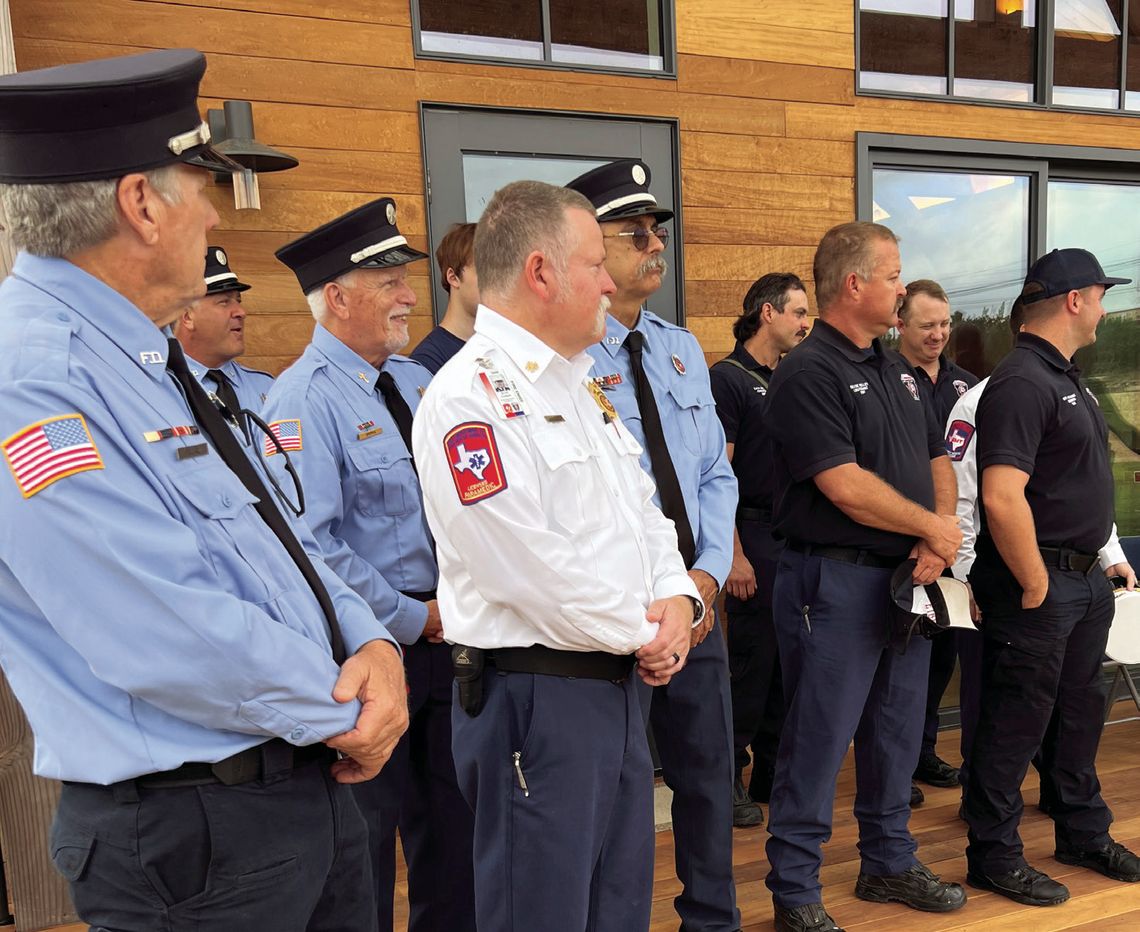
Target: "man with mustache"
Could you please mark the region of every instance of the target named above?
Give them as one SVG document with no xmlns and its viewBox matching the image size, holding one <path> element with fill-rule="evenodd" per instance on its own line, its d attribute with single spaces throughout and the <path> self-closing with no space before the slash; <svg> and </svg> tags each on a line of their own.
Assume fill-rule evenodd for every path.
<svg viewBox="0 0 1140 932">
<path fill-rule="evenodd" d="M 606 248 L 590 203 L 572 190 L 521 180 L 496 191 L 479 219 L 474 244 L 482 297 L 472 338 L 441 370 L 424 398 L 414 425 L 414 447 L 440 563 L 440 600 L 457 673 L 453 748 L 463 793 L 476 812 L 476 916 L 479 929 L 500 932 L 589 929 L 598 932 L 643 932 L 649 928 L 653 873 L 652 770 L 635 682 L 663 683 L 683 668 L 692 629 L 704 607 L 677 551 L 676 532 L 653 503 L 653 487 L 638 464 L 639 446 L 602 391 L 587 378 L 592 361 L 585 350 L 604 333 L 606 298 L 614 286 L 604 267 Z"/>
<path fill-rule="evenodd" d="M 773 477 L 772 440 L 762 424 L 768 384 L 778 360 L 805 338 L 808 331 L 808 300 L 803 282 L 793 272 L 764 274 L 753 283 L 743 299 L 743 312 L 732 327 L 737 343 L 733 353 L 710 368 L 710 377 L 717 413 L 726 433 L 727 455 L 740 485 L 740 502 L 736 514 L 732 566 L 726 582 L 727 637 L 732 701 L 735 777 L 733 785 L 733 824 L 739 828 L 763 824 L 763 813 L 758 803 L 769 801 L 783 716 L 783 696 L 771 598 L 780 546 L 771 533 Z M 742 772 L 749 762 L 749 745 L 754 756 L 749 788 L 743 786 Z"/>
<path fill-rule="evenodd" d="M 595 360 L 594 379 L 642 446 L 641 465 L 654 478 L 662 511 L 676 524 L 680 551 L 706 605 L 705 622 L 695 630 L 687 670 L 667 685 L 642 692 L 643 708 L 651 723 L 665 781 L 673 791 L 673 823 L 678 877 L 685 888 L 675 902 L 685 932 L 732 932 L 740 927 L 732 870 L 732 770 L 731 707 L 725 642 L 715 623 L 713 604 L 731 565 L 733 520 L 737 505 L 737 483 L 728 459 L 701 346 L 689 331 L 660 319 L 643 306 L 658 289 L 667 270 L 663 255 L 669 233 L 660 225 L 672 218 L 649 191 L 650 171 L 644 162 L 626 158 L 591 170 L 568 184 L 593 203 L 606 245 L 606 269 L 615 284 L 604 340 L 588 349 Z"/>
<path fill-rule="evenodd" d="M 926 402 L 932 405 L 939 424 L 944 425 L 957 399 L 979 382 L 977 377 L 948 360 L 945 355 L 951 331 L 951 310 L 947 294 L 937 282 L 925 278 L 909 283 L 898 313 L 899 351 L 913 367 L 919 390 Z M 932 639 L 930 671 L 922 745 L 914 777 L 932 786 L 945 788 L 959 785 L 959 770 L 938 757 L 935 750 L 939 723 L 939 706 L 954 671 L 959 633 L 948 630 Z M 964 677 L 976 676 L 977 671 L 969 664 L 961 670 Z M 968 690 L 976 689 L 972 680 L 965 685 Z"/>
<path fill-rule="evenodd" d="M 437 568 L 411 448 L 411 420 L 431 376 L 420 364 L 397 354 L 409 341 L 407 319 L 417 299 L 407 280 L 408 264 L 428 257 L 410 246 L 396 225 L 396 204 L 383 197 L 347 213 L 279 249 L 275 255 L 296 274 L 316 322 L 312 341 L 297 362 L 282 374 L 269 394 L 264 416 L 299 469 L 306 497 L 305 517 L 333 570 L 369 603 L 377 618 L 403 646 L 409 686 L 410 725 L 382 776 L 356 788 L 357 799 L 369 825 L 380 929 L 392 929 L 397 826 L 408 866 L 410 930 L 474 929 L 471 860 L 472 817 L 457 788 L 450 748 L 451 660 L 442 635 L 436 592 Z M 283 460 L 269 444 L 263 448 L 271 467 Z"/>
<path fill-rule="evenodd" d="M 206 296 L 188 306 L 173 326 L 173 331 L 182 346 L 192 373 L 236 417 L 242 408 L 259 413 L 274 379 L 267 373 L 240 365 L 235 359 L 245 352 L 244 324 L 246 311 L 242 303 L 242 293 L 250 289 L 250 285 L 242 283 L 230 268 L 224 249 L 208 245 L 205 260 Z"/>
</svg>

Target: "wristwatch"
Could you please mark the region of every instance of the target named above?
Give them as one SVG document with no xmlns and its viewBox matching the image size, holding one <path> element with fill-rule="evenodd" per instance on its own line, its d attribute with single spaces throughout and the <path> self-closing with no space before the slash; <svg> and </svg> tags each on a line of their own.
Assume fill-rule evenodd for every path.
<svg viewBox="0 0 1140 932">
<path fill-rule="evenodd" d="M 705 614 L 705 607 L 702 600 L 696 597 L 688 596 L 693 604 L 693 612 L 694 616 L 692 624 L 692 627 L 697 627 L 703 619 Z"/>
</svg>

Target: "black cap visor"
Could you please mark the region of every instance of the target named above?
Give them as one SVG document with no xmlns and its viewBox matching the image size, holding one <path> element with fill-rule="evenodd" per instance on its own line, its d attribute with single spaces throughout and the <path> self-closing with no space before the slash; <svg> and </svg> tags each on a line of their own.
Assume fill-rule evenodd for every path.
<svg viewBox="0 0 1140 932">
<path fill-rule="evenodd" d="M 357 268 L 387 268 L 401 266 L 411 262 L 429 258 L 428 255 L 406 245 L 396 246 L 383 252 L 365 259 L 354 266 Z"/>
<path fill-rule="evenodd" d="M 244 171 L 244 166 L 225 155 L 209 144 L 204 144 L 185 151 L 174 158 L 188 165 L 204 168 L 214 172 L 229 174 Z"/>
<path fill-rule="evenodd" d="M 634 218 L 644 216 L 652 216 L 659 223 L 664 223 L 673 219 L 674 213 L 666 209 L 644 204 L 631 204 L 611 211 L 602 216 L 597 217 L 598 223 Z"/>
</svg>

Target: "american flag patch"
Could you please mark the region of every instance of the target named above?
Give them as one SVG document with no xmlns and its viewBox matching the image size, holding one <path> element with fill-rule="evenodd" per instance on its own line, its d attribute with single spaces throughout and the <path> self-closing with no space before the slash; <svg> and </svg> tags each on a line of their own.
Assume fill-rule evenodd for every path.
<svg viewBox="0 0 1140 932">
<path fill-rule="evenodd" d="M 298 418 L 286 420 L 276 421 L 269 424 L 270 430 L 279 443 L 281 448 L 286 451 L 302 451 L 302 439 L 301 424 Z M 263 451 L 265 456 L 274 455 L 279 449 L 267 436 L 263 442 Z"/>
<path fill-rule="evenodd" d="M 84 418 L 78 412 L 51 418 L 31 424 L 5 440 L 2 447 L 10 469 L 24 497 L 28 498 L 60 479 L 84 471 L 105 468 L 102 459 L 96 448 Z"/>
</svg>

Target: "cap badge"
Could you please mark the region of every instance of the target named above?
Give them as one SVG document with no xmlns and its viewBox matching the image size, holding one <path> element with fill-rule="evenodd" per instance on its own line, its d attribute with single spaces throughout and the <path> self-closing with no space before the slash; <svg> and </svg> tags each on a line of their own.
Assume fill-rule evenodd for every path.
<svg viewBox="0 0 1140 932">
<path fill-rule="evenodd" d="M 227 258 L 225 252 L 218 248 L 215 252 L 215 261 L 220 265 L 227 265 Z"/>
<path fill-rule="evenodd" d="M 396 220 L 396 211 L 394 203 L 389 203 L 386 207 L 386 216 L 389 224 L 394 224 Z"/>
<path fill-rule="evenodd" d="M 175 155 L 179 155 L 191 148 L 208 143 L 212 139 L 207 122 L 202 122 L 194 129 L 170 138 L 168 142 L 168 148 Z"/>
<path fill-rule="evenodd" d="M 686 374 L 686 369 L 684 364 L 678 355 L 673 354 L 671 358 L 675 370 L 682 376 Z"/>
<path fill-rule="evenodd" d="M 632 176 L 635 183 L 639 185 L 645 184 L 646 180 L 646 173 L 643 167 L 639 164 L 635 164 L 632 168 Z"/>
</svg>

